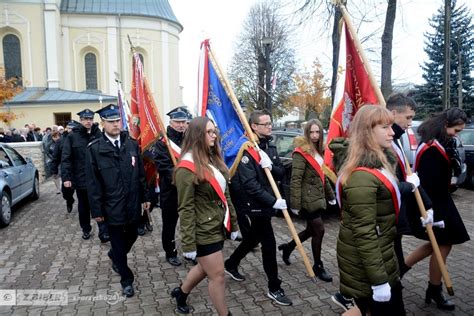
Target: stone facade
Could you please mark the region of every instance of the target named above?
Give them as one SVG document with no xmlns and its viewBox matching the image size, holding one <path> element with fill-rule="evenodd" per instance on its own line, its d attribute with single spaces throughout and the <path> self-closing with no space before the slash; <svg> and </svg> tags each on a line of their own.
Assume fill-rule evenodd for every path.
<svg viewBox="0 0 474 316">
<path fill-rule="evenodd" d="M 13 148 L 25 158 L 30 158 L 33 162 L 37 169 L 38 170 L 40 183 L 44 182 L 46 175 L 46 169 L 45 163 L 43 146 L 41 141 L 37 142 L 28 142 L 8 143 L 9 146 Z"/>
</svg>

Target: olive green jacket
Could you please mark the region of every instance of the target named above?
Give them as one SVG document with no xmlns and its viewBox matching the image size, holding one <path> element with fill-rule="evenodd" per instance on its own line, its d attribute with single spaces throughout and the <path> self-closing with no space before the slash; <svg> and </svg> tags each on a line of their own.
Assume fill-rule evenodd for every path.
<svg viewBox="0 0 474 316">
<path fill-rule="evenodd" d="M 324 211 L 326 208 L 326 201 L 334 200 L 335 197 L 329 181 L 325 175 L 325 183 L 323 188 L 323 183 L 318 173 L 314 169 L 300 153 L 295 152 L 293 155 L 291 180 L 290 184 L 291 198 L 291 208 L 299 210 L 304 209 L 309 213 L 317 211 Z M 304 151 L 310 154 L 309 147 L 304 137 L 298 137 L 294 139 L 296 147 L 300 147 Z"/>
<path fill-rule="evenodd" d="M 178 194 L 178 209 L 180 220 L 180 226 L 182 246 L 182 251 L 187 252 L 196 251 L 196 245 L 205 245 L 225 240 L 225 229 L 223 225 L 225 211 L 222 203 L 219 197 L 209 182 L 202 182 L 196 185 L 193 181 L 195 176 L 193 172 L 185 168 L 176 169 L 175 182 Z M 231 216 L 231 231 L 238 231 L 236 213 L 231 201 L 227 186 L 225 193 Z"/>
<path fill-rule="evenodd" d="M 372 296 L 371 286 L 378 285 L 388 282 L 392 287 L 399 279 L 399 274 L 396 256 L 394 249 L 394 239 L 396 235 L 396 219 L 395 210 L 390 192 L 382 182 L 375 176 L 365 171 L 354 171 L 350 176 L 341 193 L 342 197 L 342 218 L 337 243 L 337 256 L 340 275 L 340 287 L 341 293 L 349 297 L 360 298 L 367 298 Z"/>
</svg>

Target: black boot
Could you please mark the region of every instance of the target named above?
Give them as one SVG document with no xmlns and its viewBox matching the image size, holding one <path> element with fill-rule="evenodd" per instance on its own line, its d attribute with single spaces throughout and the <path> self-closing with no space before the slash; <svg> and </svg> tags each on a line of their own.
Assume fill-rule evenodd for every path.
<svg viewBox="0 0 474 316">
<path fill-rule="evenodd" d="M 330 273 L 327 272 L 324 267 L 322 262 L 321 261 L 313 266 L 313 270 L 317 277 L 323 281 L 328 282 L 332 282 L 333 279 Z"/>
<path fill-rule="evenodd" d="M 294 249 L 289 243 L 285 243 L 278 246 L 278 250 L 282 251 L 282 258 L 284 262 L 286 265 L 290 265 L 291 263 L 289 259 L 289 258 L 291 254 Z"/>
<path fill-rule="evenodd" d="M 425 301 L 428 305 L 432 299 L 435 303 L 436 301 L 437 308 L 444 310 L 453 310 L 455 309 L 455 305 L 449 300 L 445 297 L 442 291 L 442 284 L 438 285 L 434 285 L 429 282 L 428 287 L 426 291 L 426 296 Z"/>
<path fill-rule="evenodd" d="M 184 314 L 188 314 L 190 311 L 190 309 L 186 301 L 189 294 L 190 293 L 184 293 L 181 289 L 181 287 L 175 287 L 171 292 L 171 296 L 176 299 L 177 309 L 178 313 Z"/>
</svg>

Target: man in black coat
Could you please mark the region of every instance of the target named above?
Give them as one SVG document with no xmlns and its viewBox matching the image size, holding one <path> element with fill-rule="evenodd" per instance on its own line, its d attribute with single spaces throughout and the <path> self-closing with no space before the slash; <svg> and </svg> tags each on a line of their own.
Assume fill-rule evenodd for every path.
<svg viewBox="0 0 474 316">
<path fill-rule="evenodd" d="M 85 109 L 77 114 L 80 118 L 80 125 L 73 129 L 73 133 L 69 134 L 66 138 L 63 145 L 61 159 L 61 176 L 65 188 L 75 188 L 78 201 L 79 222 L 83 232 L 82 238 L 87 241 L 90 237 L 92 228 L 90 222 L 91 216 L 87 193 L 86 172 L 85 174 L 86 165 L 85 158 L 87 145 L 92 141 L 102 135 L 97 123 L 93 123 L 94 112 L 89 109 Z M 109 235 L 107 230 L 107 226 L 103 223 L 98 223 L 99 233 L 98 233 L 100 240 L 104 243 L 109 241 Z"/>
<path fill-rule="evenodd" d="M 114 270 L 120 274 L 124 296 L 130 297 L 134 295 L 134 290 L 133 286 L 134 276 L 127 264 L 127 255 L 137 238 L 137 223 L 141 214 L 142 207 L 146 210 L 151 206 L 147 194 L 145 174 L 142 158 L 137 142 L 129 137 L 128 133 L 120 131 L 121 125 L 118 107 L 114 103 L 96 112 L 101 116 L 104 131 L 101 137 L 91 142 L 87 147 L 86 166 L 88 193 L 92 216 L 98 223 L 107 222 L 110 234 L 111 248 L 108 254 L 112 261 Z"/>
<path fill-rule="evenodd" d="M 276 180 L 282 180 L 286 171 L 279 159 L 277 149 L 271 142 L 272 123 L 270 114 L 265 111 L 255 111 L 250 115 L 249 124 L 259 139 L 259 152 L 251 149 L 244 152 L 235 174 L 231 180 L 231 191 L 232 201 L 236 209 L 247 214 L 250 219 L 250 231 L 233 253 L 225 262 L 225 272 L 238 282 L 246 279 L 238 271 L 239 262 L 256 246 L 261 243 L 262 258 L 264 269 L 268 279 L 268 297 L 281 305 L 292 305 L 292 301 L 286 296 L 281 286 L 281 281 L 278 276 L 278 269 L 276 257 L 276 242 L 271 222 L 272 218 L 275 214 L 275 209 L 286 209 L 286 201 L 275 197 L 269 181 L 262 168 L 269 168 L 273 176 Z"/>
<path fill-rule="evenodd" d="M 160 184 L 160 192 L 162 215 L 162 244 L 166 255 L 166 259 L 168 263 L 174 266 L 178 266 L 182 263 L 177 256 L 175 241 L 175 232 L 178 219 L 178 209 L 177 192 L 176 187 L 172 184 L 174 165 L 165 142 L 159 141 L 151 148 L 150 152 L 158 171 Z M 180 148 L 187 125 L 188 111 L 182 107 L 177 107 L 166 114 L 170 117 L 170 124 L 167 128 L 167 137 Z"/>
</svg>

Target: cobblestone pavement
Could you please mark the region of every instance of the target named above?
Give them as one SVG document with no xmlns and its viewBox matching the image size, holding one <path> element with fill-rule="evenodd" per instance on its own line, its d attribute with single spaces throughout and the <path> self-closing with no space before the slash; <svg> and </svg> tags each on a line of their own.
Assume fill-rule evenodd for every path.
<svg viewBox="0 0 474 316">
<path fill-rule="evenodd" d="M 0 306 L 0 314 L 85 315 L 121 314 L 175 315 L 174 303 L 168 294 L 185 276 L 190 266 L 186 264 L 179 267 L 173 267 L 166 263 L 160 237 L 160 209 L 155 209 L 152 214 L 155 224 L 155 230 L 138 239 L 129 255 L 129 263 L 136 276 L 135 286 L 138 293 L 132 298 L 124 299 L 121 295 L 119 276 L 112 271 L 110 262 L 106 254 L 109 244 L 101 244 L 97 236 L 97 227 L 94 227 L 94 237 L 87 241 L 82 240 L 78 221 L 77 202 L 71 215 L 66 212 L 65 203 L 60 195 L 56 195 L 52 181 L 41 185 L 42 195 L 38 201 L 25 203 L 15 208 L 11 225 L 0 230 L 0 290 L 44 289 L 67 290 L 69 303 L 64 306 Z M 332 284 L 319 281 L 313 283 L 306 275 L 303 264 L 296 250 L 291 257 L 293 264 L 286 266 L 278 253 L 279 270 L 285 292 L 293 300 L 294 306 L 285 307 L 277 305 L 266 297 L 267 284 L 261 261 L 261 252 L 250 253 L 242 262 L 240 270 L 248 279 L 243 282 L 236 282 L 226 276 L 226 299 L 232 315 L 337 315 L 344 311 L 331 302 L 331 295 L 337 291 L 339 283 L 335 248 L 338 229 L 337 216 L 330 216 L 326 221 L 326 233 L 323 243 L 323 263 L 335 275 Z M 455 292 L 454 300 L 457 309 L 453 312 L 438 311 L 433 304 L 424 304 L 424 295 L 427 284 L 428 260 L 424 260 L 412 269 L 404 278 L 404 299 L 407 312 L 411 315 L 474 315 L 474 309 L 474 248 L 473 241 L 454 247 L 448 261 L 448 267 Z M 473 191 L 461 189 L 453 194 L 470 235 L 474 237 Z M 203 281 L 191 294 L 188 299 L 194 310 L 194 315 L 209 315 L 215 313 L 207 293 L 207 282 Z M 274 218 L 273 223 L 278 245 L 288 240 L 290 235 L 283 218 Z M 419 245 L 419 240 L 406 236 L 403 241 L 405 254 Z M 225 245 L 224 253 L 227 258 L 238 243 L 229 241 Z M 304 228 L 303 222 L 298 220 L 294 223 L 298 231 Z M 304 246 L 309 255 L 310 243 L 306 242 Z"/>
</svg>

